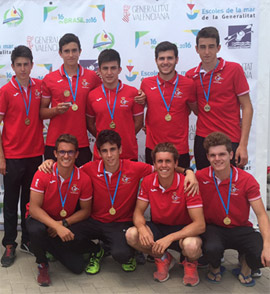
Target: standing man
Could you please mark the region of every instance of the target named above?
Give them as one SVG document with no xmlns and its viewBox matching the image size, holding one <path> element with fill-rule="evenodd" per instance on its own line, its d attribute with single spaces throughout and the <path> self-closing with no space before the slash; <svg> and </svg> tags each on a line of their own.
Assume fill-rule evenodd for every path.
<svg viewBox="0 0 270 294">
<path fill-rule="evenodd" d="M 157 76 L 146 78 L 142 80 L 141 89 L 145 92 L 147 99 L 147 109 L 145 125 L 146 125 L 146 144 L 145 157 L 148 164 L 153 164 L 151 152 L 158 143 L 163 142 L 170 142 L 174 144 L 179 154 L 178 165 L 184 167 L 190 167 L 190 161 L 188 141 L 189 121 L 189 117 L 190 111 L 194 109 L 196 103 L 195 90 L 195 84 L 189 79 L 177 73 L 175 69 L 178 62 L 178 50 L 176 45 L 166 41 L 159 43 L 155 49 L 155 59 L 159 72 Z"/>
<path fill-rule="evenodd" d="M 214 132 L 207 136 L 204 142 L 204 146 L 211 166 L 198 171 L 196 175 L 199 182 L 201 195 L 203 200 L 205 220 L 207 224 L 206 231 L 203 235 L 203 249 L 204 255 L 209 264 L 209 271 L 207 277 L 208 281 L 215 283 L 219 283 L 225 270 L 220 261 L 226 249 L 236 249 L 239 253 L 241 267 L 233 270 L 233 274 L 237 277 L 241 284 L 245 286 L 254 286 L 255 282 L 251 276 L 251 270 L 270 266 L 270 223 L 260 195 L 259 185 L 252 175 L 240 169 L 230 165 L 230 161 L 233 157 L 232 145 L 231 141 L 225 134 L 218 132 Z M 257 216 L 260 232 L 254 230 L 249 220 L 250 206 Z"/>
<path fill-rule="evenodd" d="M 248 156 L 247 147 L 253 112 L 249 94 L 249 87 L 242 67 L 237 63 L 225 61 L 221 58 L 217 58 L 217 54 L 221 47 L 219 34 L 216 28 L 212 27 L 206 27 L 198 32 L 196 39 L 196 50 L 202 60 L 199 66 L 188 71 L 186 75 L 195 81 L 197 92 L 198 116 L 196 130 L 196 135 L 194 145 L 194 152 L 197 169 L 201 169 L 210 165 L 203 147 L 203 142 L 206 136 L 215 131 L 219 131 L 227 134 L 233 143 L 232 144 L 234 157 L 232 163 L 237 166 L 242 168 L 248 163 Z M 240 115 L 240 108 L 242 111 L 242 118 Z"/>
<path fill-rule="evenodd" d="M 122 83 L 119 79 L 119 75 L 122 69 L 120 65 L 120 55 L 115 49 L 105 49 L 100 54 L 98 58 L 99 72 L 102 78 L 103 84 L 89 93 L 88 98 L 87 121 L 89 131 L 95 138 L 103 129 L 111 129 L 117 131 L 120 135 L 122 139 L 122 152 L 120 158 L 138 161 L 138 147 L 136 135 L 143 126 L 144 110 L 143 111 L 144 106 L 135 103 L 134 98 L 138 94 L 138 90 L 135 88 Z M 95 145 L 95 157 L 99 158 L 97 150 Z"/>
<path fill-rule="evenodd" d="M 126 234 L 128 244 L 136 249 L 154 256 L 157 270 L 154 274 L 154 279 L 160 282 L 166 281 L 169 277 L 169 271 L 173 266 L 175 261 L 167 249 L 172 249 L 182 253 L 186 258 L 183 262 L 185 274 L 183 280 L 184 285 L 189 286 L 196 286 L 199 282 L 199 277 L 197 271 L 197 260 L 201 254 L 201 240 L 198 236 L 205 231 L 205 226 L 202 205 L 202 199 L 198 194 L 193 197 L 188 197 L 184 190 L 184 176 L 176 172 L 178 153 L 175 147 L 170 143 L 160 143 L 153 149 L 153 159 L 156 172 L 144 178 L 142 182 L 141 187 L 133 217 L 133 221 L 135 226 L 129 229 Z M 151 214 L 152 218 L 150 222 L 145 221 L 144 213 L 150 203 L 151 209 Z"/>
<path fill-rule="evenodd" d="M 67 134 L 63 134 L 56 140 L 54 154 L 57 160 L 53 167 L 53 174 L 46 174 L 38 170 L 33 179 L 31 187 L 31 195 L 29 207 L 29 216 L 26 220 L 32 246 L 38 265 L 38 276 L 37 281 L 40 286 L 49 286 L 51 282 L 50 277 L 48 272 L 49 268 L 46 256 L 46 251 L 50 252 L 55 257 L 72 272 L 79 274 L 84 270 L 85 262 L 81 253 L 90 252 L 97 246 L 93 243 L 89 242 L 83 244 L 77 240 L 78 233 L 83 225 L 82 221 L 88 218 L 91 214 L 92 192 L 92 183 L 88 176 L 75 166 L 75 161 L 78 156 L 78 144 L 77 140 L 74 136 Z M 79 200 L 80 209 L 75 210 Z"/>
<path fill-rule="evenodd" d="M 33 58 L 31 50 L 25 46 L 19 46 L 14 48 L 11 55 L 12 68 L 15 73 L 10 82 L 3 86 L 0 90 L 0 122 L 4 122 L 3 130 L 0 136 L 0 172 L 4 177 L 4 235 L 2 243 L 6 249 L 1 259 L 1 263 L 3 267 L 8 267 L 12 265 L 16 256 L 15 252 L 17 245 L 15 241 L 17 236 L 18 204 L 20 198 L 21 223 L 22 233 L 20 250 L 30 253 L 30 248 L 29 237 L 25 225 L 25 218 L 26 204 L 29 200 L 30 187 L 33 176 L 42 161 L 42 155 L 44 151 L 43 130 L 43 124 L 39 117 L 39 113 L 41 93 L 41 80 L 29 78 L 33 65 Z"/>
<path fill-rule="evenodd" d="M 91 160 L 92 155 L 89 146 L 89 142 L 87 134 L 86 119 L 86 110 L 87 96 L 90 91 L 100 85 L 101 81 L 95 72 L 83 68 L 78 63 L 81 52 L 81 45 L 78 37 L 73 34 L 66 34 L 59 40 L 59 54 L 64 63 L 59 69 L 45 76 L 42 85 L 42 94 L 40 116 L 43 119 L 50 119 L 46 141 L 45 152 L 45 159 L 54 158 L 54 145 L 56 140 L 60 134 L 67 133 L 74 135 L 77 139 L 79 144 L 79 155 L 76 161 L 76 165 L 80 166 Z M 51 107 L 49 108 L 50 103 Z"/>
</svg>

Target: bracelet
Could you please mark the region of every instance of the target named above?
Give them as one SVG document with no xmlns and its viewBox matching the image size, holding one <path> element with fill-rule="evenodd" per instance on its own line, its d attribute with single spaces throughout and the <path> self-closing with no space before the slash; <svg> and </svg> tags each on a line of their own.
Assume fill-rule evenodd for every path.
<svg viewBox="0 0 270 294">
<path fill-rule="evenodd" d="M 66 219 L 63 219 L 62 222 L 63 226 L 67 228 L 69 227 L 69 225 Z"/>
<path fill-rule="evenodd" d="M 193 168 L 189 167 L 188 167 L 184 169 L 184 173 L 183 173 L 185 177 L 186 175 L 186 171 L 188 170 L 192 170 L 190 171 L 194 172 Z"/>
</svg>

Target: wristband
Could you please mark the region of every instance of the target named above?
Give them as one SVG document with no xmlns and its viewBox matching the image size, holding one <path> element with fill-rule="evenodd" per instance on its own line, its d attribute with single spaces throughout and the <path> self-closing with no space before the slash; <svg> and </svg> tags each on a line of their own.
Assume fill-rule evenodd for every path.
<svg viewBox="0 0 270 294">
<path fill-rule="evenodd" d="M 66 219 L 63 219 L 62 222 L 63 226 L 67 228 L 69 227 L 69 225 Z"/>
</svg>

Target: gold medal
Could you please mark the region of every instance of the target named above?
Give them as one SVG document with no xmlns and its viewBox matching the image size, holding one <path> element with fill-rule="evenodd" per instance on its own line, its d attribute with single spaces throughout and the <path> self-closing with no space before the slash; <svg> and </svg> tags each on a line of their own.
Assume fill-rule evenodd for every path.
<svg viewBox="0 0 270 294">
<path fill-rule="evenodd" d="M 116 213 L 116 212 L 115 208 L 111 207 L 109 210 L 109 212 L 111 215 L 115 215 Z"/>
<path fill-rule="evenodd" d="M 230 225 L 231 223 L 231 219 L 227 216 L 226 216 L 223 221 L 225 225 Z"/>
<path fill-rule="evenodd" d="M 30 119 L 27 117 L 25 120 L 25 125 L 28 126 L 30 125 Z"/>
<path fill-rule="evenodd" d="M 67 215 L 67 211 L 63 209 L 60 211 L 60 216 L 62 217 L 66 217 Z"/>
<path fill-rule="evenodd" d="M 73 111 L 77 111 L 78 109 L 78 105 L 76 104 L 72 104 L 72 109 Z"/>
<path fill-rule="evenodd" d="M 167 121 L 171 121 L 172 117 L 169 113 L 167 115 L 166 113 L 165 120 Z"/>
<path fill-rule="evenodd" d="M 64 96 L 67 97 L 71 96 L 70 95 L 70 91 L 69 90 L 65 90 L 64 92 Z"/>
<path fill-rule="evenodd" d="M 116 125 L 113 121 L 112 121 L 109 126 L 110 126 L 111 129 L 115 129 Z"/>
<path fill-rule="evenodd" d="M 210 105 L 207 103 L 204 107 L 204 111 L 207 112 L 209 112 L 211 109 Z"/>
</svg>

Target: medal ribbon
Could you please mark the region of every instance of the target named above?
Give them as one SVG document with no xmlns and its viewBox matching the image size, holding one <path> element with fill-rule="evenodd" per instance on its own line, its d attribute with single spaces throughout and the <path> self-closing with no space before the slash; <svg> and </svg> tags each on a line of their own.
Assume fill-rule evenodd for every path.
<svg viewBox="0 0 270 294">
<path fill-rule="evenodd" d="M 68 80 L 69 85 L 72 95 L 74 103 L 76 103 L 76 98 L 78 86 L 79 76 L 79 66 L 77 69 L 77 75 L 76 82 L 75 93 L 73 92 L 72 85 L 72 79 L 70 79 L 65 69 L 64 67 L 64 70 L 65 74 Z"/>
<path fill-rule="evenodd" d="M 113 207 L 115 200 L 115 199 L 117 192 L 118 188 L 121 175 L 122 171 L 122 169 L 119 173 L 119 174 L 116 186 L 114 193 L 113 198 L 112 198 L 109 188 L 108 180 L 107 179 L 105 167 L 104 168 L 104 176 L 107 188 L 109 193 L 112 206 Z"/>
<path fill-rule="evenodd" d="M 215 174 L 213 170 L 213 178 L 218 194 L 223 206 L 226 213 L 226 215 L 228 215 L 230 202 L 231 191 L 232 181 L 232 169 L 230 169 L 230 179 L 228 195 L 227 207 L 226 207 L 220 192 L 215 178 Z"/>
<path fill-rule="evenodd" d="M 177 76 L 173 92 L 171 98 L 169 106 L 167 104 L 164 97 L 160 87 L 158 77 L 157 78 L 157 83 L 159 91 L 163 101 L 168 113 L 169 113 L 170 108 L 172 103 L 172 101 L 174 97 L 175 92 L 177 87 L 179 78 L 178 73 Z"/>
<path fill-rule="evenodd" d="M 116 94 L 114 99 L 113 110 L 111 111 L 109 103 L 107 97 L 105 89 L 104 84 L 102 84 L 102 88 L 104 95 L 106 99 L 107 108 L 108 108 L 110 115 L 110 116 L 112 120 L 113 121 L 115 109 L 117 97 L 119 86 L 119 82 L 118 82 L 116 90 Z"/>
<path fill-rule="evenodd" d="M 72 173 L 70 177 L 69 183 L 68 186 L 64 199 L 63 198 L 61 191 L 61 188 L 59 184 L 58 173 L 58 168 L 56 168 L 57 182 L 57 184 L 60 196 L 62 207 L 63 209 L 67 198 L 68 191 L 70 187 L 72 180 L 74 172 L 74 168 L 73 167 Z"/>
<path fill-rule="evenodd" d="M 203 90 L 205 98 L 207 102 L 207 105 L 209 100 L 210 95 L 210 91 L 213 75 L 215 70 L 219 63 L 219 60 L 217 60 L 217 62 L 214 69 L 213 69 L 210 77 L 208 89 L 208 93 L 206 94 L 204 87 L 203 82 L 201 75 L 201 72 L 200 73 L 199 71 L 200 80 Z M 201 71 L 201 67 L 200 66 L 200 71 Z"/>
<path fill-rule="evenodd" d="M 31 79 L 29 79 L 30 87 L 30 93 L 29 98 L 28 105 L 27 107 L 27 103 L 23 93 L 23 91 L 19 82 L 17 78 L 14 79 L 17 81 L 21 94 L 23 98 L 26 111 L 26 115 L 28 118 L 31 103 L 31 99 L 32 89 L 31 91 L 32 84 Z"/>
</svg>

